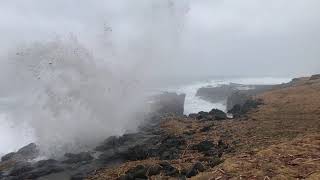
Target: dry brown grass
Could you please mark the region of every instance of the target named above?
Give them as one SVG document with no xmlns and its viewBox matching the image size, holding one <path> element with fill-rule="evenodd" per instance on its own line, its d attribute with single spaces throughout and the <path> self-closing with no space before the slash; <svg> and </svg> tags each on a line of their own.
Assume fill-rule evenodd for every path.
<svg viewBox="0 0 320 180">
<path fill-rule="evenodd" d="M 212 172 L 200 174 L 200 175 L 191 179 L 197 180 L 209 178 L 209 176 L 214 179 L 220 177 L 223 179 L 273 179 L 297 179 L 316 178 L 320 178 L 319 174 L 320 170 L 320 134 L 314 134 L 312 135 L 307 135 L 288 142 L 270 146 L 269 148 L 256 152 L 258 153 L 250 154 L 242 153 L 233 157 L 226 159 L 224 163 L 219 168 L 223 169 L 224 174 L 216 170 Z"/>
<path fill-rule="evenodd" d="M 211 172 L 204 173 L 192 179 L 285 179 L 320 179 L 320 84 L 320 80 L 310 81 L 305 77 L 291 87 L 274 90 L 258 96 L 263 99 L 265 104 L 256 110 L 250 112 L 247 118 L 242 121 L 229 122 L 227 121 L 221 123 L 220 128 L 228 132 L 234 140 L 238 140 L 237 152 L 233 154 L 225 156 L 225 162 Z M 220 168 L 223 169 L 224 174 L 216 170 Z"/>
<path fill-rule="evenodd" d="M 189 149 L 189 147 L 204 140 L 208 140 L 216 142 L 220 139 L 234 146 L 236 151 L 223 156 L 224 163 L 197 176 L 191 179 L 199 180 L 216 179 L 298 179 L 308 178 L 311 179 L 320 179 L 320 105 L 320 80 L 310 81 L 306 78 L 302 78 L 291 87 L 273 90 L 260 95 L 256 98 L 262 98 L 265 104 L 254 110 L 248 113 L 247 117 L 235 120 L 229 120 L 214 122 L 214 125 L 209 132 L 200 132 L 201 128 L 212 124 L 212 122 L 203 122 L 187 119 L 182 119 L 170 118 L 162 123 L 161 127 L 169 133 L 179 136 L 185 133 L 192 133 L 193 137 L 187 140 L 187 144 L 181 159 L 169 162 L 179 169 L 189 166 L 194 162 L 199 161 L 203 161 L 203 155 L 194 151 Z M 136 165 L 147 163 L 156 163 L 160 161 L 152 158 L 144 161 L 129 162 L 117 167 L 101 170 L 91 179 L 114 179 Z M 168 179 L 168 177 L 158 176 L 151 179 Z"/>
</svg>

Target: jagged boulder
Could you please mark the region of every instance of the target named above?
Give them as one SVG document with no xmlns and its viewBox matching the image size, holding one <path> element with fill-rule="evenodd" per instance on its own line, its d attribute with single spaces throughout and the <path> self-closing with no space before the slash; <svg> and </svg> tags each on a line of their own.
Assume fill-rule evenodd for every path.
<svg viewBox="0 0 320 180">
<path fill-rule="evenodd" d="M 239 105 L 242 106 L 249 98 L 250 100 L 250 96 L 247 94 L 243 92 L 237 91 L 236 91 L 227 98 L 227 110 L 230 111 L 235 105 Z"/>
<path fill-rule="evenodd" d="M 50 160 L 45 160 L 39 161 L 35 163 L 25 162 L 19 162 L 15 164 L 13 168 L 9 171 L 5 177 L 5 178 L 10 179 L 36 179 L 43 176 L 50 174 L 59 172 L 63 171 L 67 168 L 59 162 L 55 160 L 49 159 Z"/>
<path fill-rule="evenodd" d="M 222 120 L 227 119 L 227 117 L 226 113 L 218 109 L 212 109 L 209 113 L 209 115 L 213 116 L 213 119 L 216 120 Z"/>
<path fill-rule="evenodd" d="M 190 178 L 197 175 L 200 171 L 201 172 L 205 171 L 205 169 L 204 165 L 200 162 L 197 162 L 187 171 L 186 176 L 188 178 Z"/>
<path fill-rule="evenodd" d="M 200 120 L 210 121 L 217 120 L 222 120 L 227 119 L 227 117 L 226 113 L 218 109 L 213 109 L 209 112 L 200 111 L 199 113 L 195 114 L 196 113 L 190 114 L 189 113 L 189 118 Z"/>
<path fill-rule="evenodd" d="M 125 180 L 148 179 L 148 177 L 156 175 L 161 174 L 161 173 L 166 176 L 176 177 L 182 175 L 180 176 L 184 176 L 179 173 L 179 170 L 166 161 L 162 162 L 158 163 L 160 164 L 146 165 L 137 165 L 137 166 L 130 169 L 123 175 L 118 178 L 118 180 Z M 202 168 L 200 166 L 196 166 L 196 169 Z"/>
<path fill-rule="evenodd" d="M 181 94 L 165 92 L 165 93 L 160 94 L 153 97 L 151 106 L 154 111 L 160 114 L 174 114 L 179 116 L 183 116 L 184 110 L 184 106 L 186 94 Z"/>
<path fill-rule="evenodd" d="M 227 97 L 237 90 L 237 87 L 242 85 L 240 85 L 231 83 L 232 84 L 227 85 L 223 85 L 216 87 L 211 87 L 211 86 L 199 88 L 196 93 L 196 97 L 197 96 L 203 99 L 214 103 L 224 101 L 228 98 Z"/>
<path fill-rule="evenodd" d="M 128 180 L 133 179 L 133 180 L 138 178 L 143 179 L 148 179 L 147 174 L 148 168 L 146 168 L 146 167 L 142 165 L 139 165 L 135 167 L 131 169 L 130 169 L 126 172 L 125 179 Z"/>
<path fill-rule="evenodd" d="M 250 111 L 252 109 L 254 109 L 258 107 L 258 106 L 263 104 L 263 101 L 260 99 L 248 99 L 243 105 L 237 104 L 230 110 L 227 112 L 233 114 L 233 115 L 235 118 L 240 117 L 243 115 L 244 115 Z"/>
<path fill-rule="evenodd" d="M 163 172 L 164 170 L 164 175 L 167 176 L 177 176 L 179 173 L 178 169 L 177 169 L 170 164 L 169 162 L 165 161 L 158 164 L 162 167 Z"/>
<path fill-rule="evenodd" d="M 180 152 L 182 149 L 182 145 L 183 147 L 186 143 L 185 139 L 182 137 L 180 137 L 169 135 L 162 139 L 158 147 L 155 148 L 151 154 L 154 156 L 160 157 L 161 160 L 167 160 L 178 159 L 180 156 Z"/>
<path fill-rule="evenodd" d="M 93 158 L 89 152 L 80 152 L 82 153 L 75 154 L 71 153 L 67 153 L 64 155 L 67 159 L 62 162 L 68 164 L 83 163 L 87 163 L 94 159 Z"/>
<path fill-rule="evenodd" d="M 192 149 L 197 151 L 200 152 L 206 156 L 204 157 L 215 157 L 220 158 L 224 152 L 230 152 L 234 149 L 232 147 L 220 140 L 216 144 L 210 141 L 206 140 L 205 140 L 201 142 L 192 146 Z"/>
<path fill-rule="evenodd" d="M 160 159 L 165 160 L 178 159 L 182 148 L 185 144 L 185 139 L 182 137 L 178 137 L 161 133 L 156 135 L 152 134 L 136 133 L 135 134 L 125 135 L 120 137 L 114 138 L 109 138 L 101 145 L 97 149 L 102 152 L 98 158 L 101 162 L 105 163 L 109 163 L 112 161 L 137 160 L 142 160 L 146 159 L 150 157 L 157 157 Z"/>
<path fill-rule="evenodd" d="M 320 79 L 320 74 L 315 74 L 316 75 L 312 75 L 310 78 L 310 80 L 316 80 Z"/>
<path fill-rule="evenodd" d="M 10 160 L 19 161 L 25 161 L 35 159 L 39 154 L 39 150 L 35 143 L 31 143 L 23 147 L 16 152 L 12 152 L 8 154 L 3 156 L 1 159 L 1 161 L 6 161 Z"/>
<path fill-rule="evenodd" d="M 204 141 L 203 141 L 193 146 L 192 147 L 193 150 L 196 150 L 200 152 L 203 152 L 211 150 L 214 146 L 215 148 L 215 144 L 210 141 L 206 140 Z"/>
</svg>

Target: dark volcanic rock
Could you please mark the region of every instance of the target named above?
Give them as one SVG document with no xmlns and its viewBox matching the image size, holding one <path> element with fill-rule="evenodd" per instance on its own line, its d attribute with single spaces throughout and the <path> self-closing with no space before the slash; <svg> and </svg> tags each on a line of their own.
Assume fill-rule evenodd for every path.
<svg viewBox="0 0 320 180">
<path fill-rule="evenodd" d="M 170 136 L 166 136 L 161 142 L 159 147 L 156 151 L 156 152 L 162 161 L 163 160 L 167 160 L 178 159 L 180 155 L 181 147 L 181 146 L 185 145 L 186 141 L 182 137 Z"/>
<path fill-rule="evenodd" d="M 150 151 L 150 149 L 143 145 L 138 145 L 128 149 L 128 152 L 124 154 L 125 159 L 130 160 L 136 161 L 137 160 L 143 160 L 148 158 Z"/>
<path fill-rule="evenodd" d="M 310 80 L 315 80 L 320 79 L 320 74 L 315 74 L 317 75 L 312 75 L 310 78 Z"/>
<path fill-rule="evenodd" d="M 38 162 L 33 166 L 37 167 L 33 170 L 22 176 L 26 179 L 36 179 L 36 178 L 44 176 L 50 174 L 60 172 L 65 170 L 65 166 L 63 165 L 59 162 L 55 160 L 50 159 L 48 160 L 43 160 Z"/>
<path fill-rule="evenodd" d="M 1 161 L 6 161 L 10 160 L 19 161 L 25 161 L 35 159 L 39 154 L 39 150 L 36 145 L 37 144 L 31 143 L 26 146 L 23 147 L 16 152 L 13 152 L 3 156 L 1 159 Z"/>
<path fill-rule="evenodd" d="M 153 101 L 152 106 L 155 112 L 157 112 L 161 114 L 174 114 L 179 116 L 183 116 L 184 110 L 185 94 L 181 94 L 165 92 L 159 95 L 153 97 Z"/>
<path fill-rule="evenodd" d="M 208 166 L 212 167 L 211 168 L 216 166 L 222 163 L 223 161 L 219 158 L 221 157 L 213 157 L 210 161 L 209 159 Z"/>
<path fill-rule="evenodd" d="M 162 167 L 162 168 L 164 172 L 165 176 L 177 176 L 179 173 L 179 171 L 168 162 L 164 161 L 166 162 L 162 162 L 158 164 Z"/>
<path fill-rule="evenodd" d="M 212 109 L 209 113 L 209 115 L 213 116 L 213 119 L 216 120 L 222 120 L 227 119 L 227 117 L 226 113 L 218 109 Z"/>
<path fill-rule="evenodd" d="M 39 161 L 33 164 L 26 162 L 20 162 L 15 164 L 8 174 L 7 179 L 36 179 L 43 176 L 54 173 L 60 172 L 65 170 L 65 168 L 62 164 L 55 160 L 42 160 L 44 161 Z"/>
<path fill-rule="evenodd" d="M 145 133 L 141 132 L 141 133 L 126 134 L 120 137 L 111 137 L 104 141 L 101 145 L 95 149 L 103 153 L 99 156 L 99 160 L 105 163 L 112 161 L 135 160 L 141 160 L 145 159 L 151 155 L 151 150 L 159 141 L 160 143 L 161 136 L 157 134 Z M 159 133 L 156 130 L 155 133 Z"/>
<path fill-rule="evenodd" d="M 210 141 L 205 140 L 205 141 L 200 142 L 200 143 L 193 146 L 192 149 L 197 150 L 200 152 L 208 151 L 212 148 L 215 147 L 215 144 Z"/>
<path fill-rule="evenodd" d="M 195 150 L 196 150 L 202 153 L 207 157 L 215 157 L 219 158 L 221 157 L 223 153 L 227 152 L 231 152 L 233 150 L 229 145 L 224 143 L 223 141 L 219 140 L 217 144 L 214 144 L 213 142 L 206 140 L 204 141 L 203 141 L 198 144 L 192 146 L 192 149 Z"/>
<path fill-rule="evenodd" d="M 250 100 L 250 96 L 248 94 L 240 92 L 241 91 L 237 91 L 233 93 L 227 98 L 227 110 L 229 111 L 236 105 L 242 106 L 249 98 Z"/>
<path fill-rule="evenodd" d="M 164 166 L 156 164 L 151 166 L 149 166 L 139 165 L 135 167 L 130 169 L 123 175 L 118 178 L 118 180 L 131 180 L 144 179 L 148 179 L 148 176 L 152 176 L 160 174 L 162 170 L 163 170 L 165 174 L 176 173 L 176 169 L 169 164 L 163 163 L 165 164 Z"/>
<path fill-rule="evenodd" d="M 17 154 L 14 152 L 12 152 L 7 154 L 3 156 L 2 155 L 1 161 L 7 161 L 11 159 L 13 159 L 13 157 Z"/>
<path fill-rule="evenodd" d="M 154 165 L 149 167 L 147 166 L 139 165 L 135 167 L 128 170 L 124 175 L 117 179 L 122 180 L 129 180 L 144 179 L 148 179 L 148 176 L 151 176 L 160 174 L 162 169 L 163 169 L 160 165 L 156 164 Z"/>
<path fill-rule="evenodd" d="M 195 119 L 199 116 L 198 115 L 197 113 L 191 113 L 191 115 L 190 113 L 188 117 L 194 119 Z"/>
<path fill-rule="evenodd" d="M 148 173 L 147 174 L 148 176 L 152 176 L 160 174 L 160 173 L 162 169 L 162 167 L 160 165 L 156 164 L 151 166 L 148 168 Z"/>
<path fill-rule="evenodd" d="M 189 115 L 189 118 L 200 120 L 208 121 L 217 120 L 222 120 L 227 119 L 227 117 L 226 113 L 220 110 L 216 109 L 213 109 L 209 112 L 200 111 L 199 113 L 195 114 L 194 113 Z"/>
<path fill-rule="evenodd" d="M 229 96 L 228 95 L 227 102 L 227 109 L 228 111 L 232 109 L 235 105 L 239 105 L 241 106 L 245 104 L 247 100 L 249 100 L 254 96 L 261 93 L 271 90 L 277 87 L 279 88 L 288 86 L 286 84 L 283 84 L 279 85 L 255 85 L 254 84 L 253 89 L 244 90 L 240 90 L 236 91 Z"/>
<path fill-rule="evenodd" d="M 170 136 L 166 136 L 156 144 L 146 144 L 138 145 L 134 147 L 129 149 L 128 153 L 125 155 L 125 159 L 134 160 L 141 160 L 145 159 L 149 157 L 158 157 L 163 160 L 179 159 L 179 153 L 180 155 L 181 146 L 185 145 L 185 140 L 181 137 Z"/>
<path fill-rule="evenodd" d="M 111 150 L 107 150 L 103 152 L 103 153 L 99 155 L 98 160 L 99 161 L 103 163 L 108 163 L 114 161 L 120 161 L 120 162 L 125 160 L 125 158 L 122 154 L 117 151 L 110 149 Z"/>
<path fill-rule="evenodd" d="M 201 131 L 199 132 L 207 132 L 211 130 L 214 125 L 215 124 L 210 124 L 206 126 L 205 126 L 199 130 Z"/>
<path fill-rule="evenodd" d="M 204 87 L 197 90 L 196 96 L 198 96 L 205 100 L 216 103 L 217 102 L 225 101 L 230 94 L 231 94 L 238 89 L 237 88 L 236 84 L 232 84 L 228 85 L 223 85 L 216 87 Z"/>
<path fill-rule="evenodd" d="M 144 166 L 143 165 L 139 165 L 131 169 L 126 172 L 126 176 L 134 179 L 139 178 L 147 179 L 148 177 L 147 178 L 147 173 L 148 169 Z"/>
<path fill-rule="evenodd" d="M 26 146 L 21 148 L 22 149 L 19 149 L 17 153 L 21 155 L 30 159 L 37 157 L 39 153 L 39 150 L 36 145 L 37 144 L 31 143 L 30 144 Z"/>
<path fill-rule="evenodd" d="M 81 152 L 83 153 L 75 154 L 71 153 L 67 153 L 63 156 L 67 157 L 67 160 L 64 160 L 63 163 L 71 164 L 75 163 L 79 163 L 88 162 L 92 160 L 93 158 L 89 152 Z"/>
<path fill-rule="evenodd" d="M 110 136 L 110 137 L 106 139 L 103 143 L 95 148 L 96 151 L 105 151 L 105 150 L 117 148 L 117 147 L 123 145 L 126 141 L 130 140 L 125 138 L 127 137 L 124 136 L 120 137 L 114 136 Z"/>
<path fill-rule="evenodd" d="M 260 99 L 249 99 L 242 105 L 238 105 L 240 104 L 235 105 L 232 109 L 228 111 L 228 113 L 232 113 L 234 117 L 239 117 L 246 114 L 248 112 L 252 109 L 254 109 L 258 107 L 258 106 L 263 104 L 262 100 Z"/>
<path fill-rule="evenodd" d="M 101 155 L 99 156 L 99 160 L 103 163 L 109 163 L 112 161 L 137 160 L 142 160 L 146 159 L 150 157 L 157 157 L 164 160 L 168 160 L 175 159 L 179 158 L 179 156 L 182 146 L 185 145 L 185 139 L 181 137 L 172 136 L 162 133 L 154 135 L 153 134 L 135 133 L 136 134 L 125 135 L 121 137 L 117 138 L 110 138 L 101 145 L 96 149 L 103 150 Z"/>
<path fill-rule="evenodd" d="M 31 163 L 25 162 L 20 162 L 16 164 L 11 171 L 10 170 L 9 176 L 20 176 L 25 173 L 29 172 L 35 168 L 35 167 L 32 166 Z"/>
<path fill-rule="evenodd" d="M 200 171 L 201 172 L 205 171 L 205 168 L 203 164 L 199 162 L 195 163 L 187 172 L 186 177 L 189 178 L 190 178 L 197 175 Z"/>
</svg>

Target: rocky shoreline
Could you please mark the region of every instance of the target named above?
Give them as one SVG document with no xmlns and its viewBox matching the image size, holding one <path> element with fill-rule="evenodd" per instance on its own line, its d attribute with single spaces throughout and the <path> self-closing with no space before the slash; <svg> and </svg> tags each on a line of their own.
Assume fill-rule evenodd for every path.
<svg viewBox="0 0 320 180">
<path fill-rule="evenodd" d="M 231 119 L 226 113 L 217 109 L 213 109 L 208 112 L 201 112 L 182 117 L 181 110 L 181 103 L 184 102 L 185 95 L 170 94 L 166 94 L 164 100 L 156 101 L 162 104 L 159 112 L 151 115 L 139 129 L 136 133 L 131 133 L 120 136 L 113 136 L 108 138 L 90 152 L 84 152 L 76 154 L 70 153 L 66 153 L 62 159 L 56 160 L 52 159 L 42 160 L 37 160 L 39 154 L 39 150 L 36 145 L 32 143 L 22 148 L 16 152 L 10 153 L 1 158 L 0 167 L 0 179 L 9 180 L 32 179 L 48 180 L 61 179 L 61 180 L 68 179 L 76 180 L 85 179 L 117 179 L 121 180 L 148 179 L 152 179 L 152 177 L 165 178 L 184 179 L 193 177 L 202 172 L 210 171 L 215 168 L 220 164 L 224 162 L 224 157 L 234 153 L 239 146 L 239 139 L 233 137 L 238 135 L 232 132 L 228 128 L 234 124 L 241 125 L 243 120 L 255 122 L 254 118 L 246 116 L 265 104 L 263 99 L 250 96 L 246 96 L 242 103 L 236 104 L 228 111 L 234 115 Z M 278 86 L 277 89 L 297 85 L 302 81 L 298 80 L 285 85 Z M 307 83 L 317 82 L 319 78 L 314 75 Z M 169 99 L 174 99 L 174 101 L 169 101 Z"/>
<path fill-rule="evenodd" d="M 178 137 L 171 137 L 160 130 L 160 124 L 165 115 L 169 115 L 178 117 L 183 115 L 185 94 L 164 93 L 153 97 L 154 102 L 150 105 L 154 112 L 147 117 L 144 124 L 140 126 L 137 133 L 125 134 L 119 137 L 113 136 L 108 138 L 90 152 L 83 152 L 78 154 L 66 153 L 63 158 L 58 160 L 54 159 L 41 160 L 37 160 L 40 151 L 36 145 L 32 143 L 16 151 L 3 156 L 0 163 L 0 179 L 10 180 L 31 179 L 55 179 L 59 176 L 59 179 L 84 179 L 91 172 L 102 167 L 119 164 L 129 160 L 139 160 L 154 156 L 163 159 L 169 159 L 176 158 L 180 150 L 175 144 L 180 140 Z M 150 147 L 151 149 L 146 150 L 145 147 Z"/>
<path fill-rule="evenodd" d="M 200 97 L 202 99 L 213 103 L 217 103 L 221 102 L 226 103 L 226 107 L 227 111 L 231 110 L 235 105 L 244 105 L 247 100 L 256 95 L 273 89 L 278 87 L 280 85 L 246 85 L 242 84 L 230 83 L 230 84 L 218 86 L 216 87 L 203 87 L 198 90 L 196 94 L 196 96 Z"/>
<path fill-rule="evenodd" d="M 163 128 L 160 127 L 162 123 L 171 118 L 177 118 L 182 114 L 175 115 L 177 108 L 175 107 L 170 115 L 155 115 L 148 120 L 144 125 L 139 128 L 139 132 L 135 133 L 125 134 L 119 137 L 113 136 L 108 138 L 102 143 L 90 152 L 83 152 L 78 154 L 66 153 L 62 159 L 58 160 L 51 159 L 36 161 L 39 151 L 34 143 L 27 145 L 16 152 L 10 153 L 2 157 L 0 165 L 0 177 L 5 180 L 26 179 L 55 179 L 59 176 L 59 179 L 71 179 L 73 180 L 84 179 L 97 169 L 113 166 L 129 161 L 138 161 L 152 158 L 160 160 L 155 167 L 147 167 L 140 165 L 131 169 L 124 175 L 119 177 L 119 179 L 129 179 L 143 178 L 147 179 L 148 176 L 157 175 L 163 173 L 168 176 L 184 178 L 194 176 L 207 167 L 211 167 L 221 162 L 220 158 L 223 153 L 232 151 L 232 147 L 228 144 L 220 140 L 216 142 L 205 140 L 188 148 L 187 140 L 191 140 L 194 132 L 185 132 L 180 135 L 173 135 L 169 133 Z M 189 169 L 185 169 L 181 172 L 172 166 L 166 161 L 179 159 L 187 148 L 204 154 L 204 157 L 211 159 L 205 162 L 195 162 Z M 224 112 L 217 109 L 214 109 L 209 112 L 200 112 L 196 114 L 191 114 L 187 117 L 188 121 L 209 122 L 221 121 L 229 118 Z M 209 131 L 212 125 L 208 125 L 200 129 L 201 133 Z"/>
</svg>

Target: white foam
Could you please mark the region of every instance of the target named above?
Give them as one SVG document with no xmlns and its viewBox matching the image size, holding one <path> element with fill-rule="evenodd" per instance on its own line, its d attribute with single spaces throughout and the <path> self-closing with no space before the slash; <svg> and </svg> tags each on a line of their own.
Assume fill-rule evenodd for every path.
<svg viewBox="0 0 320 180">
<path fill-rule="evenodd" d="M 166 90 L 180 93 L 184 93 L 186 94 L 185 105 L 185 110 L 184 114 L 196 113 L 200 111 L 209 111 L 214 108 L 220 109 L 221 110 L 226 111 L 226 102 L 212 103 L 208 101 L 206 101 L 196 96 L 196 93 L 199 88 L 209 86 L 216 87 L 219 85 L 232 83 L 236 83 L 248 85 L 271 85 L 285 83 L 289 82 L 292 78 L 279 78 L 267 77 L 264 77 L 260 78 L 234 78 L 222 79 L 218 79 L 207 81 L 199 82 L 191 84 L 178 87 L 173 87 Z"/>
</svg>

